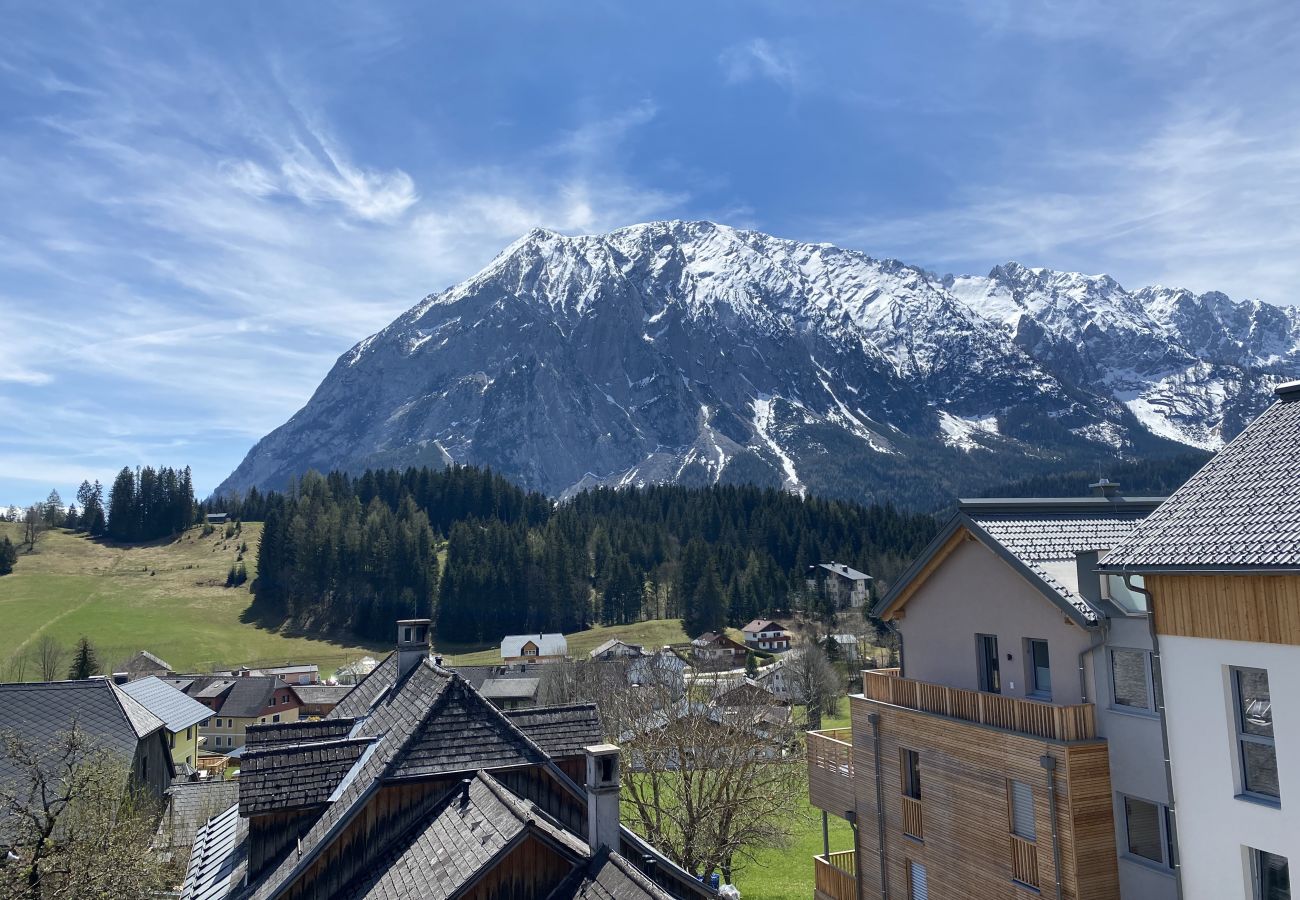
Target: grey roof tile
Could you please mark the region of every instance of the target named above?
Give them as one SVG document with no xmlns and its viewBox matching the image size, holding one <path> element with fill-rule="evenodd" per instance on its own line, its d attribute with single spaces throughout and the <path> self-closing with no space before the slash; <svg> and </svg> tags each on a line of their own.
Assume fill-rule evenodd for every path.
<svg viewBox="0 0 1300 900">
<path fill-rule="evenodd" d="M 120 686 L 121 690 L 162 720 L 169 731 L 177 734 L 213 715 L 210 709 L 156 676 L 149 676 Z"/>
<path fill-rule="evenodd" d="M 583 748 L 604 742 L 596 707 L 594 702 L 564 706 L 555 706 L 505 711 L 505 716 L 531 738 L 551 757 L 560 758 L 582 754 Z"/>
<path fill-rule="evenodd" d="M 1130 571 L 1300 570 L 1300 398 L 1280 388 L 1283 399 L 1269 408 L 1172 495 L 1168 501 L 1101 561 L 1104 569 Z"/>
<path fill-rule="evenodd" d="M 184 900 L 226 900 L 239 885 L 247 865 L 247 820 L 239 816 L 238 805 L 233 805 L 198 828 L 181 891 Z"/>
<path fill-rule="evenodd" d="M 275 746 L 253 750 L 247 747 L 241 759 L 239 801 L 241 816 L 253 816 L 269 812 L 306 808 L 324 804 L 374 739 L 367 737 Z"/>
<path fill-rule="evenodd" d="M 236 780 L 224 780 L 217 777 L 194 781 L 175 781 L 169 789 L 164 813 L 159 824 L 157 845 L 161 847 L 189 849 L 193 844 L 198 829 L 211 818 L 218 815 L 238 802 L 240 783 Z"/>
</svg>

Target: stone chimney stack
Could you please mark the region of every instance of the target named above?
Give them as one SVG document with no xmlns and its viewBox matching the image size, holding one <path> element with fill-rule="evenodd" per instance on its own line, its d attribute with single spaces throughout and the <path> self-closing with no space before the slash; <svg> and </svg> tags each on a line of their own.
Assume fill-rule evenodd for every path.
<svg viewBox="0 0 1300 900">
<path fill-rule="evenodd" d="M 584 748 L 586 759 L 586 784 L 588 811 L 588 842 L 593 854 L 603 847 L 618 852 L 620 847 L 620 751 L 619 746 L 607 743 Z"/>
<path fill-rule="evenodd" d="M 429 656 L 431 649 L 431 619 L 409 619 L 397 621 L 397 640 L 396 649 L 398 657 L 399 678 L 403 677 Z"/>
</svg>

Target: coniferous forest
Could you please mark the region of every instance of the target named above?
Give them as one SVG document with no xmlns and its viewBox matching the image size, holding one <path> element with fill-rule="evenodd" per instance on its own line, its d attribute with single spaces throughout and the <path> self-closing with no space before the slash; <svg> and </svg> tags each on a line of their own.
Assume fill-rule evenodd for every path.
<svg viewBox="0 0 1300 900">
<path fill-rule="evenodd" d="M 811 498 L 751 486 L 667 487 L 589 491 L 561 503 L 518 487 L 487 469 L 455 467 L 374 471 L 358 476 L 310 473 L 286 493 L 259 493 L 213 505 L 245 520 L 264 520 L 252 612 L 260 619 L 322 630 L 343 630 L 380 641 L 389 638 L 394 618 L 433 615 L 440 640 L 494 642 L 505 634 L 526 631 L 573 631 L 595 624 L 629 623 L 648 618 L 681 617 L 692 634 L 791 608 L 799 601 L 807 566 L 832 559 L 865 570 L 887 583 L 918 553 L 937 529 L 933 517 L 877 506 Z M 439 571 L 438 548 L 445 548 L 445 570 Z"/>
</svg>

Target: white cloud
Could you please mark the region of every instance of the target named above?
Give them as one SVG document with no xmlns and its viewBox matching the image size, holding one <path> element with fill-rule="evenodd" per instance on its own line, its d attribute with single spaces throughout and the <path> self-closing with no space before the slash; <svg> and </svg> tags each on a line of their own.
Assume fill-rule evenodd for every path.
<svg viewBox="0 0 1300 900">
<path fill-rule="evenodd" d="M 27 368 L 17 365 L 0 362 L 0 382 L 6 382 L 37 386 L 47 384 L 53 379 L 46 373 Z"/>
<path fill-rule="evenodd" d="M 728 47 L 718 57 L 727 84 L 740 84 L 756 79 L 767 79 L 788 90 L 793 90 L 799 85 L 801 72 L 791 52 L 775 46 L 765 38 L 756 38 Z"/>
</svg>

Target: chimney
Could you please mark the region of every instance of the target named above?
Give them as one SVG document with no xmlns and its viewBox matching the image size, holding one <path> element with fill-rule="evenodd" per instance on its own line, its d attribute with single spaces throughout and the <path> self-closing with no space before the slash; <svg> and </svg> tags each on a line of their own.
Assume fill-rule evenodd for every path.
<svg viewBox="0 0 1300 900">
<path fill-rule="evenodd" d="M 429 655 L 431 650 L 431 619 L 408 619 L 397 621 L 397 646 L 399 678 L 403 677 Z"/>
<path fill-rule="evenodd" d="M 124 672 L 116 672 L 112 674 L 112 679 L 113 683 L 120 686 L 128 683 L 130 679 L 128 673 Z"/>
<path fill-rule="evenodd" d="M 588 814 L 588 842 L 593 854 L 603 847 L 618 852 L 620 845 L 620 751 L 618 746 L 607 743 L 585 747 L 586 765 L 586 783 Z"/>
<path fill-rule="evenodd" d="M 1099 561 L 1100 551 L 1096 550 L 1076 552 L 1076 570 L 1079 595 L 1089 602 L 1096 604 L 1101 600 L 1101 575 L 1096 571 Z"/>
<path fill-rule="evenodd" d="M 1118 495 L 1119 484 L 1111 481 L 1107 478 L 1103 476 L 1097 482 L 1090 485 L 1089 486 L 1095 496 L 1107 498 L 1113 498 Z"/>
</svg>

